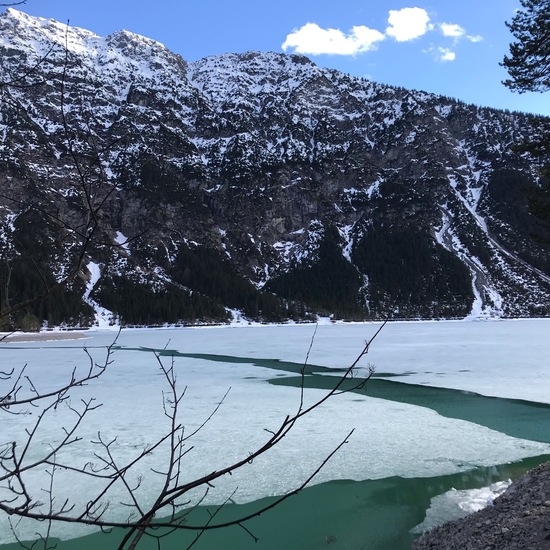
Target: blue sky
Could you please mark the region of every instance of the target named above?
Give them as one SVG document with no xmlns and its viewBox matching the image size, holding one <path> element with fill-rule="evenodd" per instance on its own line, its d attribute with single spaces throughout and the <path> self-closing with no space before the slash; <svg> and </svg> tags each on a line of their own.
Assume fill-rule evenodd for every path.
<svg viewBox="0 0 550 550">
<path fill-rule="evenodd" d="M 27 0 L 19 9 L 33 15 L 57 20 L 88 29 L 102 36 L 124 29 L 153 38 L 190 61 L 209 55 L 250 50 L 304 53 L 317 64 L 371 79 L 378 82 L 441 94 L 479 105 L 550 115 L 550 94 L 519 94 L 508 91 L 500 82 L 508 75 L 499 65 L 513 38 L 504 23 L 520 8 L 519 0 L 259 0 L 159 0 L 155 2 L 138 0 Z"/>
</svg>

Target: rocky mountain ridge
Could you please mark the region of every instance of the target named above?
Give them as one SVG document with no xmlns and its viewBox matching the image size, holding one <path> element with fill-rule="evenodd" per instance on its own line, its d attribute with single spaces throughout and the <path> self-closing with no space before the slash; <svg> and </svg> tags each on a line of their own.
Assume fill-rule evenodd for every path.
<svg viewBox="0 0 550 550">
<path fill-rule="evenodd" d="M 264 320 L 302 319 L 314 312 L 346 318 L 415 318 L 532 316 L 550 313 L 550 232 L 529 207 L 529 191 L 539 185 L 537 161 L 514 147 L 538 136 L 540 117 L 478 107 L 431 94 L 391 87 L 319 67 L 303 56 L 253 52 L 215 56 L 190 63 L 153 40 L 122 30 L 103 39 L 90 32 L 9 10 L 0 16 L 0 210 L 1 302 L 13 304 L 41 286 L 61 279 L 74 263 L 82 236 L 78 232 L 94 204 L 97 229 L 83 259 L 79 277 L 68 290 L 32 312 L 52 324 L 120 321 L 133 324 L 229 319 L 230 314 Z"/>
</svg>

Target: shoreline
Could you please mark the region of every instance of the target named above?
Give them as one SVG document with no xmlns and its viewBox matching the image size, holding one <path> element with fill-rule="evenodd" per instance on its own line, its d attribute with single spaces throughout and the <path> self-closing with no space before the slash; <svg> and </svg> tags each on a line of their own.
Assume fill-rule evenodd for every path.
<svg viewBox="0 0 550 550">
<path fill-rule="evenodd" d="M 43 342 L 50 341 L 71 340 L 88 339 L 87 331 L 66 331 L 22 332 L 18 331 L 13 333 L 5 332 L 0 333 L 0 344 L 18 343 L 27 342 Z"/>
<path fill-rule="evenodd" d="M 460 519 L 443 524 L 421 535 L 412 545 L 412 550 L 546 550 L 550 550 L 550 462 L 546 462 L 517 478 L 505 492 L 494 500 L 492 504 L 479 511 Z"/>
<path fill-rule="evenodd" d="M 0 344 L 30 342 L 40 342 L 87 339 L 95 333 L 103 333 L 107 332 L 116 333 L 123 331 L 158 330 L 191 329 L 213 329 L 222 328 L 229 329 L 234 328 L 307 326 L 316 325 L 377 325 L 385 323 L 392 324 L 452 323 L 494 323 L 512 321 L 545 321 L 550 322 L 550 317 L 526 317 L 486 318 L 488 317 L 453 319 L 402 319 L 351 321 L 330 319 L 325 317 L 316 321 L 296 322 L 263 323 L 255 321 L 222 323 L 185 325 L 173 325 L 137 326 L 133 325 L 125 326 L 93 327 L 69 329 L 61 329 L 57 327 L 36 332 L 25 332 L 21 331 L 7 332 L 0 332 Z"/>
</svg>

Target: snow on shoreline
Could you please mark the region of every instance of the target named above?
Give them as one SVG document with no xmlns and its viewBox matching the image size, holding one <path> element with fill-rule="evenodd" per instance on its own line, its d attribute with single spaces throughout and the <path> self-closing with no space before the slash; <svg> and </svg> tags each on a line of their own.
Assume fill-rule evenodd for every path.
<svg viewBox="0 0 550 550">
<path fill-rule="evenodd" d="M 86 329 L 85 330 L 71 331 L 52 330 L 32 333 L 18 331 L 7 333 L 9 332 L 0 332 L 0 343 L 26 342 L 35 341 L 45 342 L 49 341 L 72 340 L 85 339 L 89 336 L 85 335 Z"/>
<path fill-rule="evenodd" d="M 232 310 L 233 319 L 230 323 L 220 324 L 198 324 L 194 325 L 174 324 L 165 324 L 161 326 L 143 326 L 97 325 L 90 327 L 82 327 L 68 328 L 59 326 L 44 328 L 37 332 L 25 332 L 21 331 L 5 332 L 0 332 L 0 343 L 29 342 L 40 342 L 64 340 L 86 339 L 97 333 L 119 331 L 127 332 L 148 331 L 164 331 L 190 329 L 199 330 L 232 329 L 287 327 L 328 326 L 378 326 L 385 322 L 380 320 L 366 321 L 354 321 L 334 320 L 326 317 L 310 322 L 262 323 L 254 321 L 249 321 Z M 499 318 L 482 316 L 478 317 L 468 316 L 462 319 L 444 319 L 388 320 L 389 325 L 426 324 L 432 324 L 451 323 L 460 325 L 475 322 L 503 323 L 540 321 L 550 323 L 550 318 Z"/>
</svg>

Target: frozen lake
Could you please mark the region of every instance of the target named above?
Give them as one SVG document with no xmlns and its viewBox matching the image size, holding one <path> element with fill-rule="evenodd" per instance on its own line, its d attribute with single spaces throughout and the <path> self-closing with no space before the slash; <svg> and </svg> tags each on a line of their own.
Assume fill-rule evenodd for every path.
<svg viewBox="0 0 550 550">
<path fill-rule="evenodd" d="M 328 514 L 335 525 L 322 521 L 327 536 L 335 527 L 361 538 L 369 536 L 339 524 L 336 495 L 341 491 L 366 491 L 370 516 L 383 510 L 375 495 L 395 482 L 394 494 L 414 494 L 409 506 L 416 507 L 399 535 L 406 544 L 409 529 L 422 522 L 431 498 L 455 488 L 465 491 L 435 498 L 430 518 L 474 507 L 480 493 L 472 491 L 522 470 L 521 461 L 550 453 L 550 375 L 547 362 L 550 355 L 550 320 L 519 320 L 486 322 L 424 322 L 387 324 L 374 342 L 367 357 L 360 362 L 359 376 L 374 364 L 376 375 L 363 391 L 336 396 L 298 424 L 279 446 L 215 486 L 204 503 L 222 503 L 234 490 L 233 501 L 241 505 L 288 491 L 301 484 L 351 429 L 355 430 L 348 444 L 326 464 L 302 498 L 326 499 L 318 514 Z M 98 431 L 105 440 L 117 438 L 115 450 L 120 461 L 128 460 L 169 428 L 162 409 L 162 392 L 166 387 L 150 349 L 163 350 L 165 362 L 173 360 L 180 388 L 186 387 L 181 419 L 189 431 L 201 424 L 230 387 L 229 395 L 216 415 L 191 441 L 193 448 L 186 457 L 184 475 L 189 479 L 223 467 L 254 450 L 283 419 L 297 409 L 300 397 L 298 374 L 308 351 L 316 327 L 309 325 L 124 330 L 118 338 L 112 364 L 98 381 L 72 392 L 72 403 L 93 396 L 103 405 L 90 415 L 80 429 L 81 441 L 70 448 L 70 459 L 83 464 L 94 454 Z M 0 344 L 2 368 L 27 366 L 27 373 L 41 392 L 64 382 L 75 366 L 86 367 L 85 345 L 96 361 L 101 362 L 115 332 L 88 332 L 85 340 Z M 324 369 L 348 367 L 380 325 L 374 324 L 327 324 L 318 326 L 308 361 L 312 371 L 306 378 L 306 403 L 320 398 L 338 374 Z M 31 449 L 30 458 L 40 456 L 47 444 L 62 437 L 62 427 L 70 422 L 70 409 L 61 406 L 42 428 L 40 441 Z M 161 469 L 166 457 L 160 448 L 135 471 L 144 478 L 139 494 L 145 503 L 153 497 L 161 480 L 150 468 Z M 97 489 L 92 481 L 58 474 L 58 496 L 83 501 Z M 21 437 L 34 418 L 5 415 L 0 426 L 3 442 Z M 320 522 L 313 517 L 311 537 L 295 548 L 321 548 L 327 543 L 317 530 Z M 87 532 L 81 528 L 61 526 L 54 533 L 66 539 Z M 14 541 L 4 517 L 0 517 L 0 544 Z M 383 532 L 370 548 L 399 548 Z M 16 528 L 22 538 L 33 538 L 37 525 L 22 523 Z M 269 548 L 269 525 L 257 527 L 265 535 L 254 548 Z M 409 517 L 396 505 L 387 504 L 386 517 Z M 29 477 L 29 485 L 38 489 L 45 483 L 43 474 Z M 123 521 L 126 511 L 117 506 L 112 515 Z M 299 537 L 306 531 L 307 518 L 302 519 Z M 110 498 L 114 502 L 124 497 L 116 494 Z"/>
</svg>

